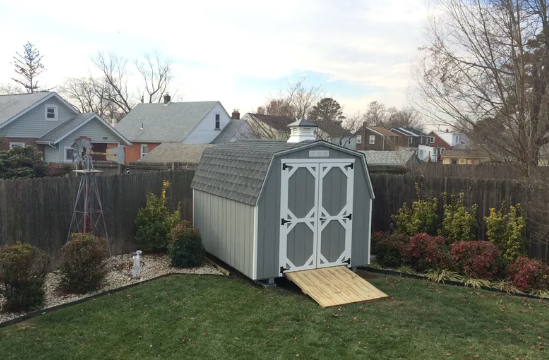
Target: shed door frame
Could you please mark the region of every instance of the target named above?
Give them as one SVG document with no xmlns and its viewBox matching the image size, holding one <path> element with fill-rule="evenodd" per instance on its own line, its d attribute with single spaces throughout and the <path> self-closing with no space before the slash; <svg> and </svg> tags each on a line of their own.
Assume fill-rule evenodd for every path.
<svg viewBox="0 0 549 360">
<path fill-rule="evenodd" d="M 344 170 L 346 165 L 355 163 L 355 158 L 348 158 L 346 159 L 285 159 L 281 160 L 281 190 L 280 207 L 281 221 L 287 218 L 294 223 L 291 224 L 286 221 L 281 224 L 279 240 L 279 273 L 281 276 L 284 272 L 304 270 L 330 266 L 343 265 L 343 262 L 335 263 L 326 263 L 321 266 L 317 266 L 321 255 L 319 245 L 319 232 L 324 228 L 320 223 L 322 209 L 320 196 L 322 182 L 321 177 L 327 174 L 331 168 L 336 167 Z M 288 197 L 289 191 L 288 186 L 290 177 L 300 168 L 306 168 L 315 179 L 314 205 L 310 212 L 303 218 L 296 221 L 296 217 L 289 211 L 288 204 Z M 297 267 L 291 263 L 287 257 L 287 238 L 288 234 L 297 223 L 304 223 L 310 228 L 313 233 L 313 252 L 308 260 L 306 260 L 304 265 Z M 354 170 L 346 174 L 347 178 L 347 204 L 341 212 L 330 220 L 339 220 L 339 217 L 345 216 L 353 210 L 353 202 Z M 351 254 L 352 238 L 352 219 L 344 220 L 346 232 L 345 243 L 345 250 L 339 260 L 349 259 Z M 329 165 L 330 167 L 321 174 L 322 165 Z M 285 166 L 294 167 L 285 172 Z M 290 266 L 290 270 L 284 270 L 288 265 Z"/>
</svg>

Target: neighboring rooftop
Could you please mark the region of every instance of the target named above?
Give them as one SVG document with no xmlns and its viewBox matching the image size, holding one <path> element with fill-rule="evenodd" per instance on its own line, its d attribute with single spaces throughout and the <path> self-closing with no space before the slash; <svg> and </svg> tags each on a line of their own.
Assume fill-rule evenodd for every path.
<svg viewBox="0 0 549 360">
<path fill-rule="evenodd" d="M 204 150 L 216 146 L 211 144 L 192 144 L 170 143 L 162 143 L 137 162 L 142 163 L 178 163 L 195 164 L 199 163 Z"/>
<path fill-rule="evenodd" d="M 241 134 L 243 126 L 247 124 L 245 120 L 240 120 L 232 119 L 223 129 L 211 144 L 222 144 L 231 142 L 235 138 L 239 141 L 239 135 L 245 136 L 245 134 Z"/>
<path fill-rule="evenodd" d="M 158 103 L 141 103 L 137 105 L 116 125 L 116 129 L 131 141 L 142 142 L 155 142 L 159 143 L 172 142 L 182 142 L 184 139 L 219 101 L 205 101 L 203 102 L 169 102 L 168 104 Z"/>
<path fill-rule="evenodd" d="M 385 128 L 381 127 L 366 127 L 366 128 L 383 136 L 399 136 L 399 135 Z"/>
<path fill-rule="evenodd" d="M 248 113 L 247 115 L 253 120 L 264 123 L 272 128 L 272 129 L 283 132 L 290 132 L 288 127 L 291 123 L 295 122 L 295 119 L 283 116 L 268 115 Z"/>
<path fill-rule="evenodd" d="M 365 154 L 367 164 L 374 166 L 406 166 L 412 163 L 420 163 L 414 150 L 402 149 L 401 150 L 391 151 L 359 151 Z"/>
<path fill-rule="evenodd" d="M 403 134 L 410 136 L 418 137 L 419 136 L 428 136 L 425 133 L 415 128 L 409 127 L 401 127 L 397 128 L 391 129 L 391 131 L 397 131 Z"/>
<path fill-rule="evenodd" d="M 482 149 L 478 148 L 470 148 L 462 150 L 446 150 L 440 157 L 447 158 L 480 158 L 491 159 L 490 154 L 486 151 Z"/>
<path fill-rule="evenodd" d="M 53 93 L 45 90 L 44 92 L 38 92 L 27 94 L 0 95 L 0 125 L 27 109 L 37 102 Z"/>
<path fill-rule="evenodd" d="M 82 113 L 73 116 L 68 119 L 47 133 L 37 140 L 37 142 L 54 142 L 64 135 L 72 131 L 86 121 L 96 114 L 90 113 Z"/>
</svg>

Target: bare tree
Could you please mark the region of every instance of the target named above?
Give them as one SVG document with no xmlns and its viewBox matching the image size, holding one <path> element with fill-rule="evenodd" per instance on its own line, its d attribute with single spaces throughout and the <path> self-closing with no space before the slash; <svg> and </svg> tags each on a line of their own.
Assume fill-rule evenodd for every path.
<svg viewBox="0 0 549 360">
<path fill-rule="evenodd" d="M 369 103 L 368 108 L 366 112 L 363 117 L 363 122 L 368 126 L 383 126 L 387 116 L 387 112 L 386 108 L 384 104 L 377 101 L 373 101 Z"/>
<path fill-rule="evenodd" d="M 267 115 L 285 117 L 292 119 L 295 119 L 295 112 L 290 104 L 287 99 L 281 98 L 283 99 L 272 99 L 265 105 L 264 110 L 264 114 Z"/>
<path fill-rule="evenodd" d="M 12 80 L 24 87 L 27 93 L 34 93 L 40 89 L 37 78 L 45 69 L 42 63 L 42 56 L 32 43 L 28 42 L 24 46 L 24 50 L 22 54 L 18 53 L 13 57 L 14 61 L 13 63 L 15 70 L 19 77 L 17 78 L 12 78 Z"/>
<path fill-rule="evenodd" d="M 117 106 L 120 111 L 125 114 L 129 113 L 135 103 L 128 89 L 128 79 L 127 60 L 113 53 L 106 56 L 100 52 L 96 57 L 92 59 L 92 60 L 96 67 L 101 73 L 101 79 L 106 85 L 106 91 L 103 95 L 105 100 Z"/>
<path fill-rule="evenodd" d="M 423 131 L 422 119 L 420 113 L 416 111 L 410 107 L 405 107 L 399 110 L 393 107 L 388 109 L 386 119 L 383 125 L 385 128 L 389 129 L 401 127 L 412 127 Z"/>
<path fill-rule="evenodd" d="M 538 165 L 540 149 L 549 142 L 548 92 L 549 88 L 549 35 L 548 2 L 543 0 L 523 0 L 519 1 L 505 0 L 437 0 L 437 16 L 432 17 L 427 27 L 428 45 L 420 49 L 421 56 L 414 72 L 418 95 L 417 102 L 431 117 L 455 127 L 473 131 L 483 147 L 494 155 L 516 162 L 528 178 L 531 174 L 532 169 Z"/>
<path fill-rule="evenodd" d="M 147 54 L 144 57 L 144 61 L 136 61 L 135 63 L 136 67 L 141 75 L 144 85 L 140 90 L 141 91 L 140 95 L 141 101 L 150 103 L 161 102 L 165 93 L 167 92 L 172 77 L 171 62 L 168 60 L 161 57 L 160 53 L 156 52 L 153 55 Z"/>
<path fill-rule="evenodd" d="M 0 95 L 20 94 L 23 90 L 19 87 L 11 84 L 10 83 L 6 83 L 4 84 L 0 84 Z"/>
<path fill-rule="evenodd" d="M 305 119 L 313 107 L 323 96 L 323 90 L 321 86 L 317 86 L 307 87 L 305 84 L 305 77 L 295 83 L 288 82 L 288 87 L 285 94 L 282 98 L 285 99 L 293 111 L 294 118 L 299 119 Z"/>
</svg>

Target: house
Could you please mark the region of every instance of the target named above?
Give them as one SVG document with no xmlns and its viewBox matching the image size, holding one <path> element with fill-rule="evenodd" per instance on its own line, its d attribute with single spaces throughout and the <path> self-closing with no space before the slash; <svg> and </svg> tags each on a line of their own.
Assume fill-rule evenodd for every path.
<svg viewBox="0 0 549 360">
<path fill-rule="evenodd" d="M 491 159 L 490 155 L 484 150 L 480 148 L 469 148 L 464 150 L 450 150 L 446 151 L 441 155 L 443 164 L 452 164 L 465 165 L 478 164 L 490 161 Z"/>
<path fill-rule="evenodd" d="M 367 166 L 363 154 L 322 140 L 316 140 L 314 126 L 305 120 L 300 120 L 292 125 L 289 141 L 267 139 L 238 141 L 216 146 L 205 150 L 191 185 L 193 192 L 193 222 L 200 230 L 204 246 L 207 251 L 254 280 L 263 280 L 272 284 L 274 279 L 301 270 L 341 266 L 356 267 L 369 264 L 372 202 L 374 195 Z"/>
<path fill-rule="evenodd" d="M 408 149 L 401 149 L 399 150 L 388 151 L 378 150 L 380 151 L 374 150 L 361 151 L 365 156 L 368 167 L 370 171 L 381 172 L 404 172 L 408 170 L 410 166 L 419 164 L 420 161 L 416 153 L 416 151 Z"/>
<path fill-rule="evenodd" d="M 466 134 L 462 132 L 450 132 L 448 130 L 444 131 L 432 131 L 429 133 L 430 141 L 430 145 L 443 149 L 448 150 L 455 150 L 463 148 L 468 145 L 470 141 Z"/>
<path fill-rule="evenodd" d="M 286 140 L 291 136 L 289 125 L 295 121 L 295 119 L 283 116 L 248 113 L 241 118 L 247 122 L 246 129 L 241 131 L 244 139 L 275 139 Z M 324 140 L 351 149 L 356 149 L 356 137 L 342 127 L 340 122 L 332 121 L 322 121 L 317 123 L 316 138 L 319 140 Z"/>
<path fill-rule="evenodd" d="M 55 92 L 46 91 L 28 94 L 0 95 L 0 134 L 4 139 L 4 149 L 16 146 L 32 146 L 43 153 L 44 161 L 49 163 L 72 162 L 74 153 L 72 146 L 76 138 L 83 136 L 90 138 L 93 145 L 93 151 L 103 153 L 108 149 L 124 145 L 128 146 L 132 143 L 98 115 L 93 113 L 80 113 L 71 105 Z M 106 160 L 105 155 L 92 155 L 93 160 Z"/>
<path fill-rule="evenodd" d="M 205 149 L 209 148 L 216 145 L 210 144 L 193 144 L 171 143 L 162 143 L 147 154 L 147 156 L 140 159 L 137 163 L 159 164 L 162 163 L 177 163 L 189 165 L 197 165 Z"/>
<path fill-rule="evenodd" d="M 125 148 L 125 157 L 127 163 L 141 159 L 162 143 L 204 144 L 208 144 L 214 141 L 231 121 L 231 117 L 219 101 L 185 102 L 171 102 L 170 95 L 164 95 L 164 103 L 142 103 L 137 105 L 116 125 L 116 129 L 132 142 L 131 146 Z"/>
<path fill-rule="evenodd" d="M 441 159 L 439 155 L 444 152 L 444 148 L 439 148 L 435 146 L 427 145 L 423 145 L 419 144 L 418 147 L 417 153 L 418 157 L 421 162 L 437 162 Z"/>
<path fill-rule="evenodd" d="M 400 127 L 391 129 L 392 132 L 397 134 L 399 137 L 397 142 L 399 147 L 406 147 L 417 148 L 421 145 L 426 145 L 430 144 L 430 140 L 429 136 L 420 130 L 410 127 Z"/>
<path fill-rule="evenodd" d="M 382 127 L 364 127 L 359 135 L 356 136 L 357 150 L 365 150 L 388 151 L 395 150 L 397 143 L 398 143 L 399 135 L 393 132 Z"/>
</svg>

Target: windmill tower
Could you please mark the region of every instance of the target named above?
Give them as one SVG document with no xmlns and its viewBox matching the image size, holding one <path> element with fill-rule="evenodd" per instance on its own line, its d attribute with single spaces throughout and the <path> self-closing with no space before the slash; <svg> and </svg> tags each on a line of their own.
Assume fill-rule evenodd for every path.
<svg viewBox="0 0 549 360">
<path fill-rule="evenodd" d="M 92 151 L 93 145 L 90 138 L 82 136 L 77 138 L 72 146 L 74 150 L 74 160 L 78 165 L 82 169 L 72 170 L 81 177 L 74 205 L 70 228 L 67 241 L 70 239 L 72 233 L 89 233 L 101 237 L 108 238 L 104 214 L 98 187 L 96 175 L 103 172 L 93 168 L 92 154 L 107 155 L 108 160 L 114 160 L 120 163 L 124 161 L 122 148 L 107 149 L 107 153 L 96 153 Z"/>
</svg>

